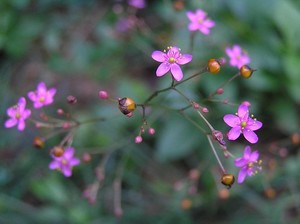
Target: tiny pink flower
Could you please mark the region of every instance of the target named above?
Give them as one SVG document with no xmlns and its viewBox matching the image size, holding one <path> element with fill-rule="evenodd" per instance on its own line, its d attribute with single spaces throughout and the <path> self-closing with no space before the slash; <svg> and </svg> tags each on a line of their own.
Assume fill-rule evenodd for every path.
<svg viewBox="0 0 300 224">
<path fill-rule="evenodd" d="M 229 114 L 225 115 L 223 119 L 225 123 L 231 127 L 233 128 L 229 131 L 227 135 L 229 140 L 235 140 L 241 135 L 239 134 L 243 134 L 246 139 L 247 140 L 251 143 L 253 144 L 257 142 L 258 140 L 258 136 L 253 132 L 261 128 L 263 124 L 262 123 L 251 116 L 249 116 L 249 107 L 245 104 L 242 103 L 239 107 L 236 115 Z"/>
<path fill-rule="evenodd" d="M 53 155 L 52 154 L 53 160 L 49 165 L 49 169 L 53 170 L 56 169 L 62 172 L 64 176 L 69 177 L 72 175 L 72 168 L 75 166 L 80 164 L 80 160 L 78 158 L 74 157 L 74 148 L 70 147 L 66 147 L 62 156 L 58 157 L 57 157 Z"/>
<path fill-rule="evenodd" d="M 136 136 L 135 141 L 136 144 L 138 144 L 142 142 L 143 140 L 141 136 Z"/>
<path fill-rule="evenodd" d="M 238 45 L 233 45 L 232 48 L 228 47 L 225 50 L 226 53 L 230 59 L 230 62 L 229 62 L 232 67 L 236 67 L 239 69 L 244 65 L 245 65 L 250 63 L 250 59 L 247 53 Z"/>
<path fill-rule="evenodd" d="M 108 95 L 107 91 L 100 90 L 98 94 L 99 98 L 102 99 L 108 99 L 109 96 Z"/>
<path fill-rule="evenodd" d="M 155 129 L 153 128 L 149 128 L 148 131 L 149 135 L 154 135 L 155 133 Z"/>
<path fill-rule="evenodd" d="M 37 87 L 37 90 L 35 91 L 30 91 L 28 94 L 29 99 L 34 103 L 34 107 L 36 108 L 40 108 L 46 105 L 52 104 L 53 102 L 53 98 L 56 93 L 56 89 L 54 88 L 47 90 L 47 88 L 44 82 L 40 82 Z"/>
<path fill-rule="evenodd" d="M 152 53 L 152 57 L 155 61 L 162 62 L 159 66 L 156 71 L 156 76 L 160 77 L 164 75 L 168 72 L 171 71 L 171 73 L 173 77 L 176 81 L 178 81 L 182 80 L 183 76 L 182 70 L 181 69 L 179 65 L 183 65 L 189 63 L 192 59 L 192 55 L 188 54 L 181 54 L 179 48 L 174 46 L 175 47 L 168 47 L 168 51 L 160 52 L 162 51 L 155 51 Z"/>
<path fill-rule="evenodd" d="M 13 126 L 18 125 L 18 129 L 19 131 L 23 131 L 25 129 L 26 123 L 25 125 L 25 120 L 31 115 L 31 111 L 32 110 L 24 108 L 26 107 L 26 99 L 23 97 L 21 97 L 18 102 L 17 105 L 11 107 L 7 109 L 7 114 L 10 118 L 5 122 L 5 127 L 8 128 L 15 127 Z"/>
<path fill-rule="evenodd" d="M 215 26 L 215 22 L 207 18 L 207 13 L 204 11 L 200 9 L 199 9 L 194 13 L 188 10 L 187 14 L 186 14 L 190 21 L 190 25 L 189 23 L 188 28 L 190 31 L 194 31 L 198 30 L 204 34 L 204 35 L 208 35 L 210 33 L 210 29 Z"/>
<path fill-rule="evenodd" d="M 235 166 L 240 168 L 240 170 L 238 176 L 238 181 L 237 181 L 239 184 L 243 182 L 245 180 L 246 176 L 252 176 L 262 169 L 261 166 L 261 160 L 258 160 L 259 156 L 259 152 L 257 151 L 250 152 L 252 151 L 251 150 L 250 146 L 246 146 L 242 157 L 235 159 L 234 164 L 235 162 Z"/>
<path fill-rule="evenodd" d="M 140 9 L 145 7 L 146 5 L 145 0 L 128 0 L 128 4 L 136 8 Z"/>
</svg>

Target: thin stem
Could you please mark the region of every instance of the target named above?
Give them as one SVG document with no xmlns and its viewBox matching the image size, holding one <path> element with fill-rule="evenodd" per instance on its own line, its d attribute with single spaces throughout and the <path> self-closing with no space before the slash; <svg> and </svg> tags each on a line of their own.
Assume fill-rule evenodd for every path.
<svg viewBox="0 0 300 224">
<path fill-rule="evenodd" d="M 226 174 L 226 172 L 221 162 L 221 160 L 220 160 L 214 147 L 211 139 L 209 135 L 207 135 L 208 140 L 212 150 L 216 158 L 221 169 L 224 174 Z"/>
<path fill-rule="evenodd" d="M 189 117 L 182 111 L 179 111 L 182 116 L 190 122 L 196 127 L 200 130 L 205 134 L 207 134 L 207 131 L 202 128 L 202 127 Z"/>
<path fill-rule="evenodd" d="M 215 130 L 212 126 L 202 114 L 198 109 L 197 112 L 200 116 L 205 122 L 211 130 L 211 131 Z"/>
</svg>

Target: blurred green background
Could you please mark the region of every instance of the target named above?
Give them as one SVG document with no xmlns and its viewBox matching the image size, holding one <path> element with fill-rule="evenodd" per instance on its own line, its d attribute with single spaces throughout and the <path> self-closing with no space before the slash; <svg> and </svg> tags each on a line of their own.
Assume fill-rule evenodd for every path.
<svg viewBox="0 0 300 224">
<path fill-rule="evenodd" d="M 54 105 L 44 108 L 47 113 L 54 115 L 58 107 L 72 112 L 79 121 L 99 116 L 108 117 L 107 121 L 94 123 L 80 127 L 77 131 L 73 144 L 78 157 L 89 151 L 92 155 L 92 162 L 75 167 L 72 178 L 65 178 L 61 173 L 48 170 L 50 159 L 49 150 L 61 141 L 64 136 L 58 135 L 46 142 L 45 149 L 37 150 L 31 144 L 35 136 L 48 134 L 29 125 L 22 134 L 16 128 L 5 129 L 3 125 L 0 131 L 0 223 L 157 223 L 300 223 L 300 156 L 298 152 L 300 145 L 299 113 L 300 109 L 300 0 L 225 0 L 196 1 L 148 0 L 145 9 L 135 9 L 123 1 L 69 0 L 0 0 L 0 87 L 2 124 L 7 119 L 6 110 L 29 91 L 34 90 L 40 81 L 44 81 L 48 86 L 57 88 Z M 189 122 L 175 112 L 164 110 L 164 106 L 180 107 L 186 105 L 183 99 L 173 92 L 163 94 L 154 101 L 158 106 L 149 111 L 148 124 L 156 129 L 155 136 L 143 135 L 144 141 L 138 145 L 133 143 L 142 123 L 141 111 L 135 111 L 135 116 L 129 119 L 119 113 L 116 104 L 102 101 L 98 97 L 98 90 L 106 89 L 113 98 L 130 97 L 141 103 L 154 91 L 168 86 L 170 82 L 169 74 L 159 79 L 154 75 L 158 64 L 150 56 L 153 50 L 161 50 L 171 45 L 178 45 L 184 53 L 193 53 L 193 61 L 183 68 L 186 77 L 193 74 L 204 66 L 209 58 L 226 57 L 223 49 L 237 43 L 247 50 L 252 61 L 251 66 L 257 70 L 250 79 L 235 79 L 218 99 L 227 99 L 236 105 L 245 100 L 252 102 L 251 110 L 265 126 L 257 132 L 261 140 L 252 148 L 259 150 L 263 160 L 263 172 L 247 180 L 241 185 L 236 184 L 228 191 L 221 185 L 219 169 L 205 136 Z M 196 101 L 200 101 L 235 74 L 236 70 L 226 65 L 218 76 L 207 75 L 181 85 L 179 89 Z M 194 11 L 199 8 L 204 9 L 216 24 L 208 37 L 196 32 L 193 49 L 190 49 L 190 34 L 187 28 L 189 22 L 186 16 L 188 10 Z M 236 112 L 237 107 L 223 104 L 207 103 L 210 113 L 206 116 L 219 130 L 226 132 L 229 128 L 221 121 L 224 114 Z M 105 177 L 98 193 L 96 203 L 92 205 L 83 197 L 83 191 L 95 181 L 95 171 L 102 166 Z M 116 180 L 122 173 L 122 217 L 115 217 Z M 238 142 L 228 142 L 231 151 L 240 157 L 247 142 L 240 138 Z M 231 161 L 221 157 L 228 171 L 236 176 L 238 171 Z M 78 102 L 74 107 L 66 104 L 67 95 L 77 96 Z M 205 127 L 195 112 L 190 111 L 191 118 Z"/>
</svg>

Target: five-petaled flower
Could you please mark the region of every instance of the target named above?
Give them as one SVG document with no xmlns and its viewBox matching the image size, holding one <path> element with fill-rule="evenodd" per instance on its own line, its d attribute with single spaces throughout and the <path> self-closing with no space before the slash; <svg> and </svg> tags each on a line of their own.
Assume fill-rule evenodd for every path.
<svg viewBox="0 0 300 224">
<path fill-rule="evenodd" d="M 208 35 L 210 33 L 210 29 L 215 26 L 215 22 L 207 18 L 207 13 L 200 9 L 199 9 L 194 13 L 190 11 L 186 14 L 190 21 L 190 25 L 189 23 L 188 28 L 190 31 L 194 31 L 198 30 L 204 34 L 204 35 Z"/>
<path fill-rule="evenodd" d="M 230 114 L 225 115 L 223 118 L 224 122 L 232 128 L 228 133 L 227 135 L 229 140 L 235 140 L 241 135 L 239 134 L 243 134 L 246 139 L 251 143 L 253 144 L 257 142 L 258 140 L 258 136 L 253 132 L 261 128 L 263 124 L 255 118 L 253 118 L 253 115 L 249 117 L 249 108 L 246 104 L 242 103 L 239 107 L 236 115 Z"/>
<path fill-rule="evenodd" d="M 53 103 L 53 98 L 56 93 L 56 89 L 54 88 L 50 88 L 48 91 L 44 82 L 40 82 L 37 87 L 37 90 L 35 91 L 30 91 L 28 94 L 29 99 L 32 101 L 33 101 L 35 109 L 36 108 L 40 108 L 46 105 Z"/>
<path fill-rule="evenodd" d="M 159 51 L 155 51 L 152 53 L 152 57 L 155 61 L 162 62 L 159 66 L 156 71 L 156 76 L 160 77 L 164 75 L 170 70 L 173 77 L 176 81 L 178 81 L 182 80 L 183 76 L 182 70 L 181 69 L 179 65 L 183 65 L 189 63 L 192 59 L 192 55 L 188 54 L 182 54 L 180 53 L 180 49 L 178 47 L 174 46 L 175 47 L 168 47 L 168 51 L 163 51 L 165 52 Z"/>
<path fill-rule="evenodd" d="M 259 158 L 259 153 L 260 152 L 256 151 L 251 152 L 251 150 L 250 146 L 246 146 L 242 157 L 235 159 L 235 161 L 234 162 L 236 167 L 240 167 L 240 170 L 238 176 L 238 183 L 242 183 L 245 179 L 247 175 L 250 176 L 252 176 L 262 169 L 261 166 L 262 161 L 257 159 Z"/>
<path fill-rule="evenodd" d="M 10 128 L 16 125 L 18 125 L 18 129 L 19 131 L 23 131 L 25 129 L 26 123 L 25 125 L 25 120 L 31 115 L 31 111 L 32 110 L 24 108 L 26 107 L 26 99 L 23 97 L 21 97 L 18 102 L 17 105 L 11 107 L 7 109 L 7 114 L 10 118 L 5 122 L 5 126 L 6 128 Z"/>
<path fill-rule="evenodd" d="M 232 48 L 228 47 L 225 50 L 226 53 L 230 59 L 230 62 L 229 62 L 232 67 L 236 67 L 239 69 L 244 65 L 245 65 L 250 63 L 250 59 L 247 53 L 238 45 L 233 45 Z"/>
<path fill-rule="evenodd" d="M 145 8 L 146 5 L 145 0 L 128 0 L 128 4 L 136 8 L 140 9 Z"/>
<path fill-rule="evenodd" d="M 80 164 L 80 160 L 78 158 L 74 157 L 74 148 L 70 147 L 66 147 L 64 150 L 64 154 L 58 157 L 53 155 L 52 154 L 53 160 L 49 165 L 49 169 L 56 169 L 62 172 L 64 176 L 69 177 L 72 175 L 72 170 L 73 166 Z"/>
</svg>

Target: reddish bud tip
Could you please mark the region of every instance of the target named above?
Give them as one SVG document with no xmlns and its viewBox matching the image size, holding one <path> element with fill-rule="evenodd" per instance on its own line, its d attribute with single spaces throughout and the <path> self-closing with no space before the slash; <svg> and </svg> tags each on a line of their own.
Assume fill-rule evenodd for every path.
<svg viewBox="0 0 300 224">
<path fill-rule="evenodd" d="M 194 109 L 199 109 L 200 105 L 197 103 L 193 102 L 192 104 Z"/>
<path fill-rule="evenodd" d="M 67 101 L 69 104 L 73 104 L 77 103 L 77 98 L 74 96 L 71 95 L 67 97 Z"/>
<path fill-rule="evenodd" d="M 57 114 L 61 115 L 65 114 L 64 113 L 63 109 L 57 109 Z"/>
<path fill-rule="evenodd" d="M 129 118 L 131 118 L 133 116 L 133 112 L 131 112 L 125 115 Z"/>
<path fill-rule="evenodd" d="M 203 114 L 204 113 L 208 113 L 209 112 L 208 108 L 204 107 L 202 109 Z"/>
<path fill-rule="evenodd" d="M 136 144 L 138 144 L 142 142 L 143 140 L 141 136 L 136 136 L 135 141 Z"/>
<path fill-rule="evenodd" d="M 216 92 L 217 92 L 218 95 L 220 95 L 224 93 L 224 89 L 222 88 L 218 88 Z"/>
<path fill-rule="evenodd" d="M 149 127 L 148 132 L 150 135 L 154 135 L 155 133 L 155 129 L 154 128 L 150 128 Z"/>
<path fill-rule="evenodd" d="M 100 99 L 108 99 L 108 97 L 109 97 L 107 92 L 102 90 L 100 91 L 99 91 L 98 95 Z"/>
<path fill-rule="evenodd" d="M 82 154 L 82 158 L 83 162 L 88 163 L 92 160 L 91 154 L 87 152 L 84 152 L 83 156 Z"/>
<path fill-rule="evenodd" d="M 60 157 L 64 154 L 64 150 L 63 147 L 59 146 L 55 146 L 51 151 L 51 154 L 55 156 L 56 157 Z"/>
</svg>

